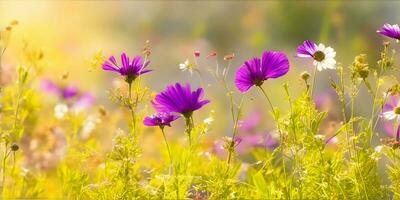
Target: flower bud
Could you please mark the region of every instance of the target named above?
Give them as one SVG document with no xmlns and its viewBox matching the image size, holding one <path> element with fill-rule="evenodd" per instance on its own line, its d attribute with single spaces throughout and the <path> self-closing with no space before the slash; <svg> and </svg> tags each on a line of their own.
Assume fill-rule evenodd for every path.
<svg viewBox="0 0 400 200">
<path fill-rule="evenodd" d="M 194 56 L 196 57 L 200 57 L 200 51 L 196 51 L 198 50 L 194 51 Z"/>
<path fill-rule="evenodd" d="M 18 151 L 19 149 L 19 148 L 18 144 L 14 143 L 11 145 L 11 150 L 14 151 Z"/>
<path fill-rule="evenodd" d="M 306 71 L 305 71 L 301 73 L 301 78 L 305 81 L 306 81 L 310 78 L 310 74 Z"/>
</svg>

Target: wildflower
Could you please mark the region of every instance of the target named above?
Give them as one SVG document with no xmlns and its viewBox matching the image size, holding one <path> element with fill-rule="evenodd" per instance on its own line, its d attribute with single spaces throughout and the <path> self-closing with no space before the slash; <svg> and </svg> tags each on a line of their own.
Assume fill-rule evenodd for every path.
<svg viewBox="0 0 400 200">
<path fill-rule="evenodd" d="M 191 75 L 193 75 L 193 71 L 195 67 L 194 64 L 190 63 L 188 59 L 187 58 L 184 62 L 179 64 L 179 68 L 183 71 L 189 70 L 187 71 L 189 71 Z"/>
<path fill-rule="evenodd" d="M 301 73 L 301 78 L 305 81 L 307 82 L 310 77 L 310 74 L 306 71 L 305 71 Z"/>
<path fill-rule="evenodd" d="M 199 88 L 195 91 L 191 91 L 191 87 L 190 84 L 186 84 L 186 86 L 182 86 L 179 82 L 174 85 L 169 85 L 164 91 L 159 93 L 152 102 L 153 107 L 159 112 L 173 112 L 182 114 L 186 117 L 190 117 L 194 111 L 199 109 L 210 102 L 209 100 L 201 100 L 204 95 L 204 90 L 201 88 Z"/>
<path fill-rule="evenodd" d="M 387 23 L 386 23 L 378 30 L 376 31 L 380 34 L 397 40 L 400 40 L 400 28 L 398 24 L 391 25 Z"/>
<path fill-rule="evenodd" d="M 387 103 L 385 104 L 383 108 L 383 111 L 380 116 L 387 120 L 394 120 L 397 122 L 399 122 L 400 120 L 399 115 L 400 117 L 400 100 L 399 95 L 395 95 L 397 96 L 390 96 Z M 397 129 L 396 134 L 396 142 L 399 142 L 400 138 L 400 125 Z"/>
<path fill-rule="evenodd" d="M 211 57 L 214 57 L 218 54 L 216 53 L 218 52 L 214 51 L 210 53 L 206 56 L 207 59 Z"/>
<path fill-rule="evenodd" d="M 318 71 L 322 71 L 324 69 L 335 69 L 336 67 L 336 61 L 335 59 L 336 53 L 333 48 L 329 47 L 325 47 L 325 45 L 320 43 L 319 45 L 318 45 L 312 41 L 308 40 L 306 40 L 297 49 L 297 56 L 300 57 L 309 58 L 313 58 L 314 60 L 313 64 L 317 67 Z"/>
<path fill-rule="evenodd" d="M 253 58 L 247 61 L 240 67 L 236 73 L 235 83 L 237 88 L 242 92 L 246 92 L 254 85 L 258 86 L 262 85 L 264 81 L 270 78 L 276 78 L 280 77 L 284 75 L 288 72 L 289 68 L 289 62 L 287 57 L 284 53 L 276 51 L 265 51 L 261 58 Z"/>
<path fill-rule="evenodd" d="M 194 51 L 194 56 L 197 57 L 195 58 L 200 57 L 200 51 L 196 51 L 198 50 Z"/>
<path fill-rule="evenodd" d="M 13 143 L 11 146 L 11 150 L 14 151 L 18 151 L 19 149 L 19 145 L 17 143 Z"/>
<path fill-rule="evenodd" d="M 87 92 L 81 92 L 78 87 L 70 85 L 67 86 L 59 85 L 54 82 L 50 80 L 43 80 L 41 84 L 41 88 L 45 91 L 53 94 L 57 96 L 62 100 L 66 102 L 68 105 L 62 103 L 68 107 L 66 108 L 70 107 L 73 111 L 78 112 L 79 112 L 89 107 L 94 104 L 95 100 L 95 98 L 91 93 Z M 59 109 L 66 110 L 59 105 L 58 109 L 54 108 L 60 115 L 56 114 L 56 116 L 61 116 L 60 112 L 61 110 Z"/>
<path fill-rule="evenodd" d="M 52 81 L 50 80 L 43 80 L 41 84 L 41 88 L 45 91 L 57 95 L 62 99 L 70 99 L 74 97 L 78 94 L 79 91 L 77 87 L 73 86 L 64 86 L 58 85 Z"/>
<path fill-rule="evenodd" d="M 54 107 L 54 113 L 56 118 L 61 119 L 68 113 L 68 109 L 69 110 L 67 105 L 62 103 L 58 104 Z"/>
<path fill-rule="evenodd" d="M 223 57 L 225 58 L 222 58 L 226 61 L 231 60 L 234 58 L 235 58 L 235 54 L 234 53 L 230 53 L 232 54 L 229 54 Z"/>
<path fill-rule="evenodd" d="M 170 113 L 162 112 L 161 113 L 157 113 L 145 118 L 143 122 L 145 126 L 158 126 L 162 128 L 165 126 L 171 126 L 170 122 L 174 121 L 180 117 L 178 116 Z"/>
<path fill-rule="evenodd" d="M 394 95 L 396 96 L 390 96 L 387 102 L 384 106 L 383 109 L 383 111 L 380 116 L 387 120 L 395 120 L 399 121 L 400 119 L 400 96 L 398 95 Z"/>
<path fill-rule="evenodd" d="M 121 76 L 125 76 L 125 81 L 129 84 L 130 84 L 138 77 L 143 74 L 153 71 L 149 69 L 146 69 L 150 62 L 148 60 L 144 65 L 142 60 L 143 60 L 141 56 L 137 56 L 133 58 L 131 63 L 129 58 L 125 53 L 121 53 L 121 66 L 118 64 L 114 56 L 109 57 L 109 59 L 103 63 L 103 67 L 102 65 L 103 70 L 116 72 L 120 74 Z"/>
</svg>

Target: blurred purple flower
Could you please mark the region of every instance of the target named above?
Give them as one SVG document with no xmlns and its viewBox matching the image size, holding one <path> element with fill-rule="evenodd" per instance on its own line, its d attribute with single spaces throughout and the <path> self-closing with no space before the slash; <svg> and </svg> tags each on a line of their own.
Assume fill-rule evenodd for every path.
<svg viewBox="0 0 400 200">
<path fill-rule="evenodd" d="M 54 95 L 55 95 L 62 100 L 68 101 L 72 104 L 71 108 L 76 111 L 80 111 L 94 104 L 95 100 L 95 98 L 91 93 L 87 92 L 82 93 L 79 89 L 78 87 L 69 85 L 68 86 L 64 86 L 57 84 L 54 82 L 50 80 L 46 79 L 41 82 L 41 86 L 42 90 L 43 90 Z"/>
<path fill-rule="evenodd" d="M 149 72 L 153 70 L 148 69 L 144 69 L 149 65 L 149 61 L 147 61 L 144 65 L 142 60 L 143 60 L 141 56 L 137 56 L 132 59 L 132 62 L 130 62 L 130 58 L 125 54 L 127 53 L 122 53 L 121 56 L 121 66 L 118 64 L 114 56 L 110 56 L 109 59 L 104 62 L 102 66 L 103 70 L 116 72 L 123 76 L 125 76 L 127 82 L 130 83 L 142 74 L 148 73 Z"/>
<path fill-rule="evenodd" d="M 78 93 L 78 88 L 74 86 L 66 86 L 64 87 L 60 85 L 58 85 L 54 82 L 50 80 L 43 80 L 41 83 L 41 88 L 45 91 L 51 93 L 58 96 L 63 99 L 69 99 L 75 97 Z"/>
<path fill-rule="evenodd" d="M 179 118 L 179 116 L 168 113 L 163 112 L 161 113 L 157 113 L 145 118 L 143 122 L 145 126 L 158 126 L 161 128 L 163 128 L 165 126 L 171 126 L 170 122 L 174 121 Z"/>
<path fill-rule="evenodd" d="M 247 132 L 252 131 L 258 126 L 260 122 L 262 117 L 262 113 L 261 112 L 256 110 L 256 111 L 251 112 L 247 117 L 242 120 L 239 121 L 239 130 L 242 131 Z"/>
<path fill-rule="evenodd" d="M 182 86 L 179 82 L 174 85 L 170 85 L 163 91 L 156 95 L 155 99 L 151 101 L 154 108 L 159 112 L 172 112 L 179 113 L 187 117 L 191 116 L 194 111 L 199 109 L 210 102 L 209 100 L 201 100 L 204 95 L 204 90 L 201 88 L 199 88 L 195 91 L 191 91 L 191 87 L 190 84 L 186 84 L 186 86 Z"/>
<path fill-rule="evenodd" d="M 270 78 L 276 78 L 280 77 L 284 75 L 288 72 L 289 68 L 289 62 L 287 57 L 284 53 L 276 51 L 265 51 L 261 58 L 253 58 L 249 60 L 245 61 L 245 63 L 238 69 L 236 73 L 235 84 L 239 91 L 243 93 L 249 90 L 254 85 L 258 86 L 262 85 L 264 81 Z"/>
<path fill-rule="evenodd" d="M 391 25 L 387 23 L 386 23 L 378 30 L 376 31 L 380 34 L 394 39 L 400 40 L 400 28 L 398 24 Z"/>
<path fill-rule="evenodd" d="M 387 120 L 395 120 L 399 121 L 400 120 L 399 115 L 400 117 L 400 96 L 398 95 L 394 95 L 396 96 L 390 96 L 388 99 L 388 100 L 383 107 L 383 111 L 380 116 Z"/>
<path fill-rule="evenodd" d="M 251 151 L 256 148 L 270 149 L 271 150 L 277 147 L 278 146 L 278 142 L 277 141 L 271 134 L 258 133 L 256 134 L 248 134 L 244 135 L 236 136 L 236 141 L 240 141 L 235 147 L 235 151 L 238 155 L 242 155 L 247 153 Z M 227 155 L 227 151 L 224 147 L 224 143 L 225 144 L 224 140 L 218 140 L 214 143 L 213 150 L 217 155 L 218 155 L 222 157 Z"/>
</svg>

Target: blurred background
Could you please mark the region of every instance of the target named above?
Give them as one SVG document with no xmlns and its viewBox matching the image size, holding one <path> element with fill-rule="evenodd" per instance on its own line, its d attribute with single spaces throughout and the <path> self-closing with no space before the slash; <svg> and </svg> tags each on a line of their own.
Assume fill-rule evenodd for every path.
<svg viewBox="0 0 400 200">
<path fill-rule="evenodd" d="M 305 87 L 299 75 L 303 70 L 312 73 L 313 69 L 312 63 L 295 57 L 297 46 L 307 39 L 323 43 L 334 48 L 337 53 L 336 60 L 346 66 L 351 64 L 355 56 L 361 53 L 367 53 L 370 65 L 374 66 L 379 56 L 384 38 L 375 32 L 385 23 L 400 23 L 400 1 L 216 1 L 70 1 L 46 1 L 0 1 L 0 26 L 5 26 L 13 19 L 20 21 L 3 62 L 12 68 L 20 63 L 19 49 L 22 41 L 28 41 L 30 45 L 42 50 L 46 61 L 42 74 L 43 78 L 57 79 L 66 72 L 70 73 L 67 81 L 93 93 L 98 104 L 110 109 L 116 106 L 108 98 L 107 91 L 113 87 L 113 81 L 119 77 L 115 74 L 107 73 L 98 68 L 91 67 L 92 58 L 100 52 L 106 57 L 126 52 L 131 56 L 141 54 L 144 44 L 148 39 L 152 45 L 151 68 L 155 71 L 145 75 L 143 79 L 151 90 L 160 91 L 168 84 L 179 82 L 188 82 L 195 86 L 205 87 L 206 98 L 213 102 L 195 116 L 198 121 L 206 118 L 211 110 L 215 110 L 215 119 L 210 138 L 219 138 L 231 134 L 231 122 L 229 112 L 228 100 L 223 89 L 213 78 L 210 71 L 216 71 L 216 58 L 221 68 L 229 63 L 222 58 L 226 55 L 234 53 L 235 57 L 231 62 L 231 70 L 228 75 L 230 87 L 235 91 L 233 83 L 234 72 L 246 60 L 255 56 L 260 56 L 264 50 L 280 50 L 286 52 L 290 60 L 291 68 L 288 75 L 280 79 L 266 82 L 264 86 L 276 106 L 285 109 L 288 105 L 283 101 L 285 96 L 282 83 L 289 82 L 293 97 L 300 94 Z M 336 78 L 336 72 L 327 70 L 319 73 L 315 90 L 315 98 L 332 113 L 328 119 L 335 123 L 341 120 L 335 114 L 336 96 L 330 88 L 328 78 Z M 254 112 L 267 108 L 263 98 L 255 89 L 246 94 L 244 118 L 254 117 Z M 179 69 L 179 65 L 187 59 L 194 61 L 193 51 L 200 51 L 200 57 L 197 61 L 203 80 L 197 75 Z M 365 98 L 361 98 L 357 113 L 362 114 L 369 113 L 371 99 L 364 90 L 360 92 Z M 261 131 L 273 131 L 274 125 L 264 111 L 257 123 Z M 217 51 L 217 57 L 205 58 L 209 53 Z M 240 95 L 236 91 L 235 98 L 238 102 Z M 149 114 L 154 111 L 149 107 Z M 330 127 L 330 121 L 325 125 Z"/>
</svg>

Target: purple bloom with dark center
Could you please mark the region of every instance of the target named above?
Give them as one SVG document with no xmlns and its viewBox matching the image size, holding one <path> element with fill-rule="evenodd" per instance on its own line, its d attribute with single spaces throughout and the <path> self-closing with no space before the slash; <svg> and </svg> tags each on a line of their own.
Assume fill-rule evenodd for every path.
<svg viewBox="0 0 400 200">
<path fill-rule="evenodd" d="M 245 61 L 245 63 L 240 67 L 236 73 L 235 84 L 239 91 L 243 93 L 249 90 L 252 86 L 256 85 L 257 86 L 261 86 L 265 80 L 272 78 L 276 78 L 280 77 L 284 75 L 288 72 L 289 68 L 289 62 L 287 57 L 284 53 L 276 51 L 265 51 L 260 58 L 253 58 L 249 60 Z"/>
<path fill-rule="evenodd" d="M 391 25 L 387 23 L 386 23 L 378 30 L 376 31 L 380 34 L 394 39 L 400 40 L 400 28 L 398 24 Z"/>
<path fill-rule="evenodd" d="M 179 118 L 179 116 L 168 113 L 163 112 L 161 113 L 157 113 L 145 118 L 143 122 L 145 126 L 158 126 L 161 128 L 163 128 L 165 126 L 171 126 L 171 124 L 169 124 Z"/>
<path fill-rule="evenodd" d="M 130 63 L 130 59 L 125 53 L 121 53 L 121 65 L 118 64 L 114 56 L 109 57 L 109 59 L 104 62 L 102 66 L 103 70 L 116 72 L 123 76 L 125 76 L 125 79 L 129 84 L 139 76 L 142 74 L 149 73 L 147 72 L 153 71 L 145 68 L 149 65 L 149 61 L 148 61 L 144 64 L 143 65 L 143 60 L 141 56 L 137 56 L 133 58 L 131 62 Z"/>
<path fill-rule="evenodd" d="M 156 95 L 155 99 L 151 101 L 153 106 L 158 112 L 172 112 L 179 113 L 183 115 L 187 118 L 191 116 L 193 112 L 199 109 L 210 102 L 209 100 L 202 100 L 204 95 L 204 91 L 201 87 L 194 91 L 191 91 L 191 87 L 190 84 L 186 84 L 186 86 L 182 86 L 179 82 L 174 85 L 170 85 L 163 91 Z"/>
</svg>

